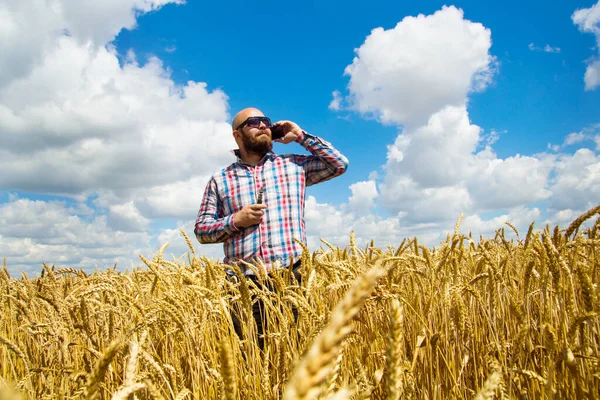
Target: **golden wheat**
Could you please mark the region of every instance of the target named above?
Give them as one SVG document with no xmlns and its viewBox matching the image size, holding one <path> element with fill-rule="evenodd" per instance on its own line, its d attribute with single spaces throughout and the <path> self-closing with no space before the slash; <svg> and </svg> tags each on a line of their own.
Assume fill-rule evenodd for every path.
<svg viewBox="0 0 600 400">
<path fill-rule="evenodd" d="M 323 241 L 323 247 L 311 253 L 303 246 L 301 286 L 287 269 L 267 277 L 257 265 L 262 287 L 246 280 L 228 280 L 223 265 L 196 254 L 188 236 L 181 232 L 191 251 L 184 257 L 166 259 L 166 243 L 154 257 L 139 256 L 143 264 L 125 273 L 112 268 L 90 274 L 80 270 L 43 264 L 40 277 L 11 277 L 5 262 L 0 270 L 0 396 L 31 398 L 157 399 L 216 398 L 271 399 L 414 398 L 593 398 L 600 390 L 600 236 L 600 220 L 584 223 L 600 211 L 597 206 L 572 222 L 564 232 L 558 227 L 535 230 L 532 223 L 523 239 L 512 223 L 492 237 L 475 240 L 471 234 L 460 235 L 461 217 L 444 243 L 428 249 L 416 238 L 403 240 L 399 246 L 379 249 L 372 243 L 361 249 L 353 232 L 345 249 Z M 266 331 L 263 351 L 258 348 L 251 304 L 260 300 L 265 304 Z M 234 311 L 241 318 L 243 339 L 235 334 L 230 316 Z M 297 321 L 291 308 L 298 311 Z"/>
</svg>

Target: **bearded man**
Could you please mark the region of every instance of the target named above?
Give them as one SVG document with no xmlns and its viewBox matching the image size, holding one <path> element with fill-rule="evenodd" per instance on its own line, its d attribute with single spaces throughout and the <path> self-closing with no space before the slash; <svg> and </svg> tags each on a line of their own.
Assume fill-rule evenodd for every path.
<svg viewBox="0 0 600 400">
<path fill-rule="evenodd" d="M 266 268 L 287 267 L 292 260 L 298 260 L 303 249 L 294 239 L 306 243 L 304 216 L 305 200 L 305 187 L 326 181 L 344 173 L 349 161 L 329 143 L 318 137 L 308 134 L 292 121 L 279 121 L 274 124 L 257 108 L 246 108 L 237 114 L 232 122 L 233 136 L 240 149 L 234 150 L 238 160 L 211 177 L 206 187 L 195 226 L 195 234 L 200 243 L 224 243 L 225 264 L 237 263 L 242 260 Z M 298 143 L 312 155 L 278 155 L 272 152 L 272 130 L 280 130 L 283 136 L 274 140 L 283 144 Z M 254 271 L 240 263 L 245 275 L 253 275 Z"/>
<path fill-rule="evenodd" d="M 292 271 L 297 282 L 301 283 L 301 275 L 299 271 L 302 246 L 293 239 L 306 243 L 304 216 L 305 200 L 305 187 L 331 179 L 344 173 L 348 165 L 348 160 L 327 142 L 302 130 L 297 124 L 291 121 L 279 121 L 274 124 L 257 108 L 247 108 L 237 114 L 232 122 L 233 136 L 240 149 L 234 150 L 238 160 L 211 177 L 206 187 L 195 226 L 195 234 L 200 243 L 224 243 L 224 263 L 238 265 L 246 277 L 258 286 L 262 285 L 250 265 L 266 269 L 266 274 L 273 268 L 287 267 L 294 260 Z M 278 155 L 272 152 L 273 132 L 278 131 L 277 142 L 285 144 L 296 142 L 305 148 L 311 155 Z M 265 307 L 261 299 L 254 299 L 252 309 L 253 316 L 257 326 L 259 349 L 264 348 L 264 330 L 266 326 Z M 234 312 L 232 318 L 234 328 L 238 336 L 243 339 L 240 317 Z M 296 308 L 292 305 L 292 311 L 296 320 L 298 315 Z M 227 269 L 228 274 L 233 278 L 233 270 Z"/>
</svg>

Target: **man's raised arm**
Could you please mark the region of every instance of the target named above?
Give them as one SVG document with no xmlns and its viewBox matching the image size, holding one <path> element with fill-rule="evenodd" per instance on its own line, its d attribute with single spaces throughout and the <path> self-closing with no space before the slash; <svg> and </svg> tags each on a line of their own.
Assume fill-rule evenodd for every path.
<svg viewBox="0 0 600 400">
<path fill-rule="evenodd" d="M 349 163 L 347 158 L 336 149 L 328 142 L 318 137 L 314 136 L 302 131 L 295 140 L 312 154 L 306 158 L 304 162 L 304 166 L 306 173 L 306 185 L 308 186 L 322 182 L 343 174 L 347 169 Z"/>
</svg>

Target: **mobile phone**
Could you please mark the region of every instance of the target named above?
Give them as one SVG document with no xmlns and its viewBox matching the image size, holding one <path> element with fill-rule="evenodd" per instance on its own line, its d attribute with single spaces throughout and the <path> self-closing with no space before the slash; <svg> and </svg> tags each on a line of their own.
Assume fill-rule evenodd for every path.
<svg viewBox="0 0 600 400">
<path fill-rule="evenodd" d="M 281 125 L 277 125 L 279 126 L 273 126 L 269 129 L 271 129 L 272 138 L 273 140 L 282 138 L 285 136 L 283 130 L 283 126 Z"/>
</svg>

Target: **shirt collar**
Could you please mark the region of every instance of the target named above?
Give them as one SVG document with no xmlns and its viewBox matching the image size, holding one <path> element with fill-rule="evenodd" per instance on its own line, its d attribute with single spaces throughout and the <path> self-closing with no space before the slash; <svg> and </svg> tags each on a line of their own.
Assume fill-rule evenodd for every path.
<svg viewBox="0 0 600 400">
<path fill-rule="evenodd" d="M 237 158 L 237 162 L 243 165 L 250 165 L 245 163 L 244 163 L 241 158 L 241 154 L 239 149 L 234 149 L 229 151 L 234 154 Z M 266 159 L 272 158 L 275 154 L 271 151 L 266 154 L 265 155 L 256 165 L 262 164 Z"/>
</svg>

